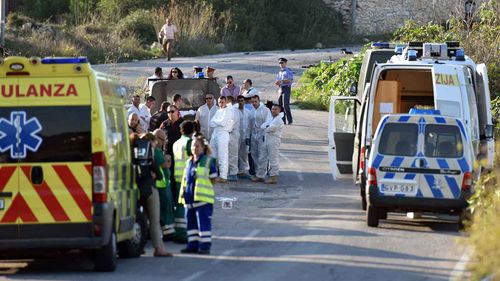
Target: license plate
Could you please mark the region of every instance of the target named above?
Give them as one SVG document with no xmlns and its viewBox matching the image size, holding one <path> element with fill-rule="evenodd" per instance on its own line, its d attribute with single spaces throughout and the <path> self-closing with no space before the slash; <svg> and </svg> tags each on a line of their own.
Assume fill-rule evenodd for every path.
<svg viewBox="0 0 500 281">
<path fill-rule="evenodd" d="M 0 198 L 0 210 L 4 210 L 5 206 L 4 199 Z"/>
<path fill-rule="evenodd" d="M 396 193 L 412 194 L 416 193 L 416 188 L 414 185 L 404 184 L 383 184 L 381 190 L 383 191 L 381 192 Z"/>
</svg>

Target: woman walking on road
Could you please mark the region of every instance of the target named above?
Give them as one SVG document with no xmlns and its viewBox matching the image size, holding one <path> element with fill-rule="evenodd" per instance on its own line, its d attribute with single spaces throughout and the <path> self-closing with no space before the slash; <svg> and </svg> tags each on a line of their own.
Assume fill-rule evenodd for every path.
<svg viewBox="0 0 500 281">
<path fill-rule="evenodd" d="M 200 135 L 193 139 L 191 148 L 192 154 L 187 164 L 182 180 L 181 188 L 179 194 L 179 202 L 185 205 L 187 225 L 188 243 L 186 248 L 180 251 L 182 253 L 189 253 L 210 254 L 211 242 L 211 221 L 213 212 L 214 194 L 213 184 L 217 176 L 217 172 L 214 158 L 210 157 L 211 152 L 207 141 L 204 136 Z"/>
</svg>

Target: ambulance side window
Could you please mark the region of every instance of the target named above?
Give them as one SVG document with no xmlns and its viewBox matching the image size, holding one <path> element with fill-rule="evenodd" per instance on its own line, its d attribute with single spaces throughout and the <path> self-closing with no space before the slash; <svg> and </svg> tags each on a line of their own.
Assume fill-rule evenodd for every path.
<svg viewBox="0 0 500 281">
<path fill-rule="evenodd" d="M 443 125 L 430 124 L 425 126 L 425 140 L 424 144 L 425 148 L 425 156 L 428 157 L 459 158 L 463 155 L 463 145 L 459 129 L 457 126 Z"/>
<path fill-rule="evenodd" d="M 117 124 L 117 118 L 114 107 L 108 107 L 106 111 L 106 121 L 107 133 L 106 131 L 108 141 L 109 161 L 113 162 L 117 161 L 118 157 L 117 153 L 119 153 L 118 146 L 121 141 L 120 135 L 118 131 Z"/>
<path fill-rule="evenodd" d="M 379 145 L 378 149 L 379 153 L 386 155 L 405 156 L 415 156 L 417 152 L 418 132 L 418 125 L 409 123 L 387 123 L 383 128 L 380 138 Z"/>
</svg>

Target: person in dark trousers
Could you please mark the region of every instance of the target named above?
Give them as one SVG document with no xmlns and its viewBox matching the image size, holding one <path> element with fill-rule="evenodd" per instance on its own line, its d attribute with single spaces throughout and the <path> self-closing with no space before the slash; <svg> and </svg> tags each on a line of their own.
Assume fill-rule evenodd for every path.
<svg viewBox="0 0 500 281">
<path fill-rule="evenodd" d="M 148 130 L 152 132 L 153 131 L 159 128 L 162 123 L 166 120 L 168 119 L 168 115 L 167 110 L 168 112 L 168 106 L 170 106 L 169 102 L 164 101 L 161 105 L 159 110 L 151 116 Z"/>
<path fill-rule="evenodd" d="M 293 123 L 293 120 L 290 108 L 291 87 L 293 83 L 293 73 L 290 68 L 287 67 L 287 58 L 279 58 L 280 71 L 277 75 L 275 83 L 279 88 L 280 97 L 279 100 L 279 105 L 284 109 L 284 113 L 283 122 L 290 125 Z"/>
<path fill-rule="evenodd" d="M 201 134 L 193 139 L 191 148 L 192 154 L 188 161 L 182 177 L 182 181 L 179 199 L 179 203 L 184 204 L 186 211 L 186 215 L 188 234 L 188 243 L 185 249 L 181 249 L 181 253 L 196 253 L 205 255 L 210 254 L 211 242 L 211 234 L 212 224 L 211 224 L 215 194 L 213 186 L 217 173 L 215 159 L 210 156 L 211 152 L 207 141 Z"/>
</svg>

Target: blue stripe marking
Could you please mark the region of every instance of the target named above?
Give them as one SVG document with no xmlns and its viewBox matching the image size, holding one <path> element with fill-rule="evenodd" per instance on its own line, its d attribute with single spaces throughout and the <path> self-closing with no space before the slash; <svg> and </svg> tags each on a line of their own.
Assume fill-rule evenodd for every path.
<svg viewBox="0 0 500 281">
<path fill-rule="evenodd" d="M 433 194 L 433 197 L 436 198 L 443 198 L 443 196 L 442 192 L 438 189 L 433 188 L 435 179 L 434 176 L 430 175 L 424 175 L 425 179 Z"/>
<path fill-rule="evenodd" d="M 382 129 L 387 121 L 389 120 L 389 117 L 387 117 L 383 119 L 380 125 L 381 130 Z"/>
<path fill-rule="evenodd" d="M 462 134 L 467 141 L 467 134 L 466 136 L 465 130 L 463 126 L 462 122 L 461 122 L 458 120 L 457 119 L 457 123 L 462 133 Z"/>
<path fill-rule="evenodd" d="M 438 164 L 441 169 L 449 169 L 449 166 L 446 160 L 441 158 L 438 158 L 437 160 Z"/>
<path fill-rule="evenodd" d="M 394 178 L 395 174 L 396 173 L 391 172 L 387 172 L 384 176 L 385 179 L 390 179 Z"/>
<path fill-rule="evenodd" d="M 411 173 L 409 173 L 405 175 L 404 179 L 408 180 L 412 180 L 415 179 L 416 175 L 417 174 Z"/>
<path fill-rule="evenodd" d="M 417 191 L 416 197 L 423 197 L 423 195 L 420 189 Z"/>
<path fill-rule="evenodd" d="M 379 155 L 377 154 L 372 164 L 372 167 L 376 169 L 379 168 L 380 165 L 384 157 L 384 156 Z"/>
<path fill-rule="evenodd" d="M 460 188 L 457 183 L 455 178 L 449 176 L 445 176 L 445 178 L 447 182 L 453 196 L 453 198 L 458 198 L 460 194 Z"/>
<path fill-rule="evenodd" d="M 392 162 L 391 165 L 391 167 L 400 167 L 400 166 L 402 163 L 404 159 L 404 157 L 398 157 L 400 156 L 396 157 L 395 157 Z"/>
<path fill-rule="evenodd" d="M 464 157 L 461 158 L 457 160 L 462 172 L 466 172 L 470 171 L 469 165 L 468 164 Z"/>
<path fill-rule="evenodd" d="M 446 124 L 447 123 L 445 119 L 442 117 L 434 117 L 434 119 L 435 119 L 437 123 L 444 124 Z"/>
<path fill-rule="evenodd" d="M 398 122 L 407 122 L 410 118 L 410 116 L 401 116 L 398 120 Z"/>
</svg>

